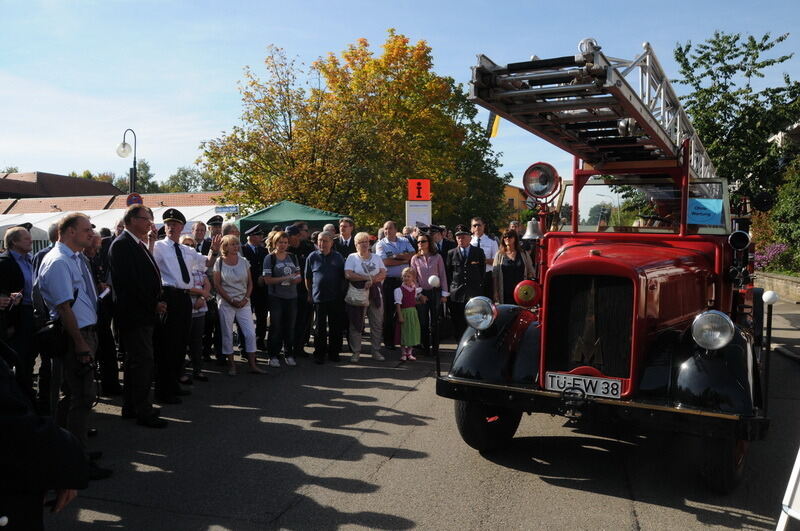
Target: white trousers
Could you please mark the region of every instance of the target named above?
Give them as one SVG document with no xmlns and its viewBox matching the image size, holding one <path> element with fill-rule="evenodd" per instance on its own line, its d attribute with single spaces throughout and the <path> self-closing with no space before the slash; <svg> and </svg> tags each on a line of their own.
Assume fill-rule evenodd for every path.
<svg viewBox="0 0 800 531">
<path fill-rule="evenodd" d="M 255 327 L 251 307 L 249 303 L 243 307 L 237 309 L 230 305 L 226 301 L 222 300 L 218 303 L 218 309 L 221 331 L 222 355 L 233 355 L 233 325 L 235 320 L 238 325 L 239 331 L 244 340 L 245 348 L 245 353 L 256 353 L 256 348 Z"/>
</svg>

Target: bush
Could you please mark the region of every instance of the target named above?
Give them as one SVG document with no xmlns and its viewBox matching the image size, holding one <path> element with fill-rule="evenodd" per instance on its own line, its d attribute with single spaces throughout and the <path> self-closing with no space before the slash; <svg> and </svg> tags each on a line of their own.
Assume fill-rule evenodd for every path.
<svg viewBox="0 0 800 531">
<path fill-rule="evenodd" d="M 784 243 L 773 243 L 766 246 L 762 252 L 755 252 L 754 265 L 756 270 L 770 270 L 771 266 L 775 267 L 779 266 L 781 262 L 779 259 L 785 254 L 791 254 L 786 252 L 790 247 Z"/>
</svg>

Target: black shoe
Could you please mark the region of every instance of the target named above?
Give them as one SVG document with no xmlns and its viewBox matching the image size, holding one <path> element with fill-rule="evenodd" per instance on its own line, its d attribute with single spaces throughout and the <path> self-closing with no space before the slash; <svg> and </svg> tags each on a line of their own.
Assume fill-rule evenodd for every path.
<svg viewBox="0 0 800 531">
<path fill-rule="evenodd" d="M 168 424 L 167 421 L 156 416 L 150 416 L 148 417 L 142 417 L 137 419 L 137 425 L 153 428 L 166 428 Z"/>
<path fill-rule="evenodd" d="M 208 382 L 209 380 L 210 379 L 206 376 L 202 374 L 195 374 L 193 377 L 194 380 L 204 382 Z"/>
<path fill-rule="evenodd" d="M 183 375 L 179 380 L 180 385 L 186 385 L 190 386 L 193 385 L 193 381 L 191 376 L 187 375 Z"/>
<path fill-rule="evenodd" d="M 89 469 L 89 480 L 100 480 L 109 478 L 113 474 L 112 470 L 99 467 L 98 465 L 93 462 L 90 462 Z"/>
<path fill-rule="evenodd" d="M 138 418 L 135 412 L 128 409 L 124 408 L 122 410 L 121 417 L 125 419 L 129 419 Z M 159 417 L 161 413 L 161 409 L 157 407 L 152 407 L 150 414 L 152 416 Z"/>
<path fill-rule="evenodd" d="M 163 404 L 182 404 L 182 400 L 178 397 L 173 395 L 167 396 L 156 396 L 156 401 L 157 401 Z"/>
<path fill-rule="evenodd" d="M 91 461 L 95 461 L 101 458 L 104 452 L 100 451 L 90 451 L 92 452 L 88 452 L 87 456 Z"/>
<path fill-rule="evenodd" d="M 325 362 L 324 358 L 316 357 L 315 355 L 314 360 L 314 362 L 319 365 L 325 364 L 323 363 Z"/>
<path fill-rule="evenodd" d="M 329 356 L 329 360 L 332 362 L 339 362 L 341 358 L 340 359 L 340 355 L 337 355 L 333 356 Z"/>
<path fill-rule="evenodd" d="M 187 389 L 179 389 L 176 393 L 177 396 L 189 396 L 191 395 L 191 391 Z"/>
<path fill-rule="evenodd" d="M 97 428 L 88 428 L 87 433 L 87 437 L 91 437 L 89 438 L 95 437 L 98 435 L 98 431 Z"/>
<path fill-rule="evenodd" d="M 216 366 L 226 366 L 228 365 L 228 361 L 224 358 L 218 358 L 215 363 Z"/>
</svg>

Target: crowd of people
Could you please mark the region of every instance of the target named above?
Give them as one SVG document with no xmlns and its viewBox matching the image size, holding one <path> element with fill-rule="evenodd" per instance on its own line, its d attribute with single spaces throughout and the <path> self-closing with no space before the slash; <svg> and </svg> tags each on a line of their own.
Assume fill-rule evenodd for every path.
<svg viewBox="0 0 800 531">
<path fill-rule="evenodd" d="M 154 401 L 162 405 L 180 404 L 194 382 L 208 382 L 210 372 L 203 366 L 215 360 L 232 377 L 240 371 L 234 352 L 238 345 L 248 373 L 265 373 L 257 355 L 265 356 L 266 367 L 296 366 L 313 334 L 313 362 L 339 362 L 343 351 L 350 351 L 349 362 L 360 362 L 366 323 L 369 327 L 369 356 L 379 362 L 399 349 L 400 362 L 437 354 L 443 323 L 459 338 L 465 330 L 464 307 L 469 298 L 485 294 L 500 303 L 513 302 L 513 291 L 518 282 L 534 275 L 533 262 L 514 221 L 497 241 L 486 232 L 486 223 L 478 217 L 452 231 L 438 225 L 398 228 L 394 221 L 385 221 L 377 236 L 355 230 L 354 220 L 346 217 L 310 235 L 308 223 L 299 220 L 285 227 L 251 227 L 243 244 L 238 227 L 217 215 L 186 230 L 185 216 L 174 207 L 164 211 L 162 232 L 157 231 L 151 209 L 143 205 L 130 206 L 112 234 L 106 228 L 98 234 L 87 215 L 75 213 L 64 216 L 49 232 L 51 244 L 32 256 L 30 226 L 13 227 L 5 232 L 5 251 L 0 256 L 0 388 L 12 373 L 18 390 L 15 403 L 29 401 L 28 415 L 52 415 L 56 424 L 69 432 L 86 465 L 75 484 L 109 477 L 113 472 L 97 464 L 103 452 L 89 451 L 90 413 L 98 395 L 121 396 L 121 416 L 147 428 L 164 428 L 168 425 Z M 69 502 L 70 489 L 64 488 L 60 503 Z M 40 359 L 37 379 L 34 373 L 36 357 Z"/>
</svg>

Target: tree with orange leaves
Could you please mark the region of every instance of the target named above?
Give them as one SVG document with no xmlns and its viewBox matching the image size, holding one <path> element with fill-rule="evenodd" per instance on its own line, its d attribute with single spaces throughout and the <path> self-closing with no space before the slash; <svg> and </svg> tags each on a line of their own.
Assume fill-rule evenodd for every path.
<svg viewBox="0 0 800 531">
<path fill-rule="evenodd" d="M 265 63 L 267 77 L 263 81 L 247 68 L 241 88 L 244 107 L 241 124 L 219 138 L 203 143 L 200 164 L 220 182 L 227 199 L 254 209 L 286 199 L 354 216 L 359 226 L 377 226 L 387 219 L 403 220 L 407 178 L 431 178 L 435 222 L 453 225 L 477 214 L 491 221 L 500 221 L 507 213 L 502 191 L 510 176 L 500 177 L 497 172 L 498 161 L 481 126 L 475 119 L 477 112 L 460 86 L 451 78 L 434 73 L 430 47 L 423 40 L 413 44 L 407 38 L 390 29 L 381 55 L 377 56 L 363 38 L 338 55 L 330 53 L 304 71 L 280 49 L 270 48 Z"/>
</svg>

